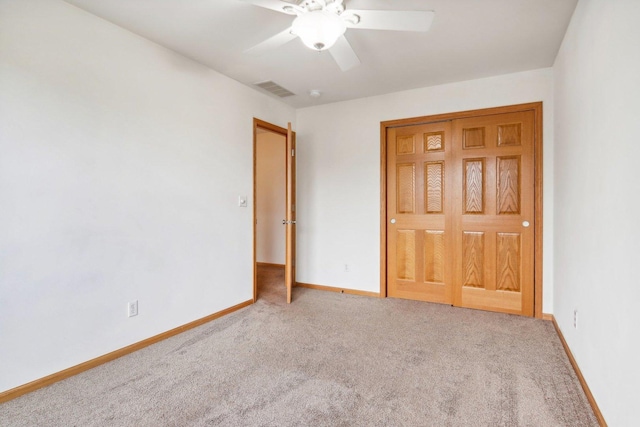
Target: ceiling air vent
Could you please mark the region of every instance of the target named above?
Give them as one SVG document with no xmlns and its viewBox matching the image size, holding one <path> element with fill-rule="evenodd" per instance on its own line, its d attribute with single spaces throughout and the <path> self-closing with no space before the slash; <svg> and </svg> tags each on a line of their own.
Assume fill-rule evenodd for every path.
<svg viewBox="0 0 640 427">
<path fill-rule="evenodd" d="M 262 82 L 256 83 L 254 85 L 259 87 L 279 97 L 286 97 L 295 95 L 295 94 L 279 85 L 272 81 L 266 81 Z"/>
</svg>

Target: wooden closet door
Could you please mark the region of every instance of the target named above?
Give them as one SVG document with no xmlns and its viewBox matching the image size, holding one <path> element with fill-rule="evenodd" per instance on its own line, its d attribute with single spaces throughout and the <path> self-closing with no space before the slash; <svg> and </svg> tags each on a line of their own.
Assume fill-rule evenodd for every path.
<svg viewBox="0 0 640 427">
<path fill-rule="evenodd" d="M 456 201 L 453 205 L 454 261 L 454 305 L 458 306 L 533 316 L 534 263 L 534 111 L 526 111 L 454 120 L 453 124 L 452 176 Z"/>
<path fill-rule="evenodd" d="M 388 296 L 449 304 L 453 302 L 452 281 L 453 249 L 451 227 L 452 218 L 448 213 L 451 196 L 452 184 L 447 177 L 452 150 L 451 143 L 451 121 L 387 129 L 387 290 Z"/>
</svg>

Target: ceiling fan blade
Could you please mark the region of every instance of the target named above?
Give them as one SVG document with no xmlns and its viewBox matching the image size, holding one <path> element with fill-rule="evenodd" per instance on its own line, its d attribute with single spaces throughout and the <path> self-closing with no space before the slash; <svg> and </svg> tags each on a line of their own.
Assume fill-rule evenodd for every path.
<svg viewBox="0 0 640 427">
<path fill-rule="evenodd" d="M 347 71 L 357 66 L 361 63 L 358 57 L 353 49 L 347 40 L 343 34 L 329 50 L 329 52 L 332 56 L 342 71 Z"/>
<path fill-rule="evenodd" d="M 265 8 L 273 10 L 279 12 L 284 13 L 288 13 L 282 9 L 289 4 L 280 0 L 238 0 L 244 3 L 248 3 Z"/>
<path fill-rule="evenodd" d="M 416 31 L 425 32 L 429 30 L 435 14 L 433 11 L 397 11 L 375 10 L 359 10 L 347 9 L 346 13 L 358 15 L 361 20 L 356 24 L 346 21 L 347 27 L 355 29 L 387 30 L 402 31 Z"/>
<path fill-rule="evenodd" d="M 265 52 L 271 50 L 275 49 L 291 41 L 297 37 L 297 36 L 291 33 L 291 28 L 287 28 L 287 29 L 275 35 L 252 47 L 246 50 L 245 49 L 245 53 L 252 54 L 260 54 Z"/>
</svg>

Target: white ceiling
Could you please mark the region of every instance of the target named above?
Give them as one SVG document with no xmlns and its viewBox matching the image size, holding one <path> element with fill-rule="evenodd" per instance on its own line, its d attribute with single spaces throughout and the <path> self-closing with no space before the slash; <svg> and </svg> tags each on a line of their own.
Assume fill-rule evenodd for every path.
<svg viewBox="0 0 640 427">
<path fill-rule="evenodd" d="M 296 108 L 496 75 L 547 67 L 552 65 L 576 4 L 578 0 L 345 0 L 346 7 L 356 9 L 435 10 L 435 18 L 429 32 L 423 33 L 348 29 L 346 36 L 362 62 L 360 66 L 346 72 L 340 70 L 328 52 L 314 52 L 306 47 L 297 39 L 266 54 L 255 56 L 243 51 L 290 26 L 293 17 L 237 0 L 65 0 L 70 3 L 207 66 L 251 87 L 257 82 L 272 80 L 297 95 L 280 99 Z M 323 92 L 319 99 L 311 98 L 308 93 L 312 88 Z"/>
</svg>

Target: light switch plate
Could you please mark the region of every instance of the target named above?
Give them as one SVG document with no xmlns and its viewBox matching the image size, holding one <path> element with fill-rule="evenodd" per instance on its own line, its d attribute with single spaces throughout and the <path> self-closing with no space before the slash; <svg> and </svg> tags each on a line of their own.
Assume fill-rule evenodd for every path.
<svg viewBox="0 0 640 427">
<path fill-rule="evenodd" d="M 241 207 L 247 207 L 247 196 L 239 196 L 238 201 L 238 206 Z"/>
<path fill-rule="evenodd" d="M 138 300 L 136 300 L 128 303 L 128 317 L 138 316 Z"/>
</svg>

